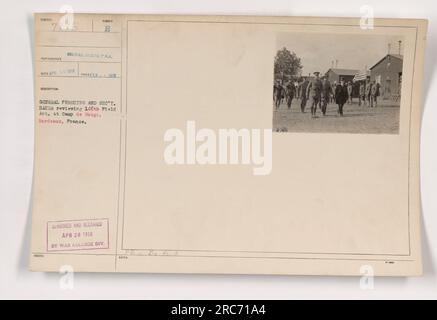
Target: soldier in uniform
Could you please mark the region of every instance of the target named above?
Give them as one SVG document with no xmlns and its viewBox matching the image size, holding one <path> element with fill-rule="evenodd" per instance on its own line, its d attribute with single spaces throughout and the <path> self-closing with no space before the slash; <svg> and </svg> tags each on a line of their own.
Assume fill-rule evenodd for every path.
<svg viewBox="0 0 437 320">
<path fill-rule="evenodd" d="M 320 103 L 321 99 L 322 83 L 319 77 L 320 73 L 321 72 L 314 72 L 314 76 L 315 76 L 309 83 L 307 90 L 306 89 L 308 98 L 309 96 L 311 107 L 311 113 L 313 117 L 316 115 L 317 107 Z"/>
<path fill-rule="evenodd" d="M 352 102 L 352 96 L 353 86 L 351 81 L 349 81 L 347 85 L 348 99 L 348 103 L 351 104 L 352 104 L 353 100 Z"/>
<path fill-rule="evenodd" d="M 335 98 L 336 102 L 338 105 L 338 113 L 341 115 L 339 116 L 343 116 L 343 107 L 346 102 L 347 102 L 349 96 L 348 93 L 347 85 L 345 83 L 343 79 L 342 80 L 341 78 L 339 86 L 338 84 L 335 91 Z"/>
<path fill-rule="evenodd" d="M 288 109 L 292 108 L 291 107 L 291 104 L 293 99 L 295 95 L 295 87 L 293 82 L 291 81 L 290 80 L 286 87 L 286 97 Z"/>
<path fill-rule="evenodd" d="M 361 82 L 359 86 L 359 106 L 361 106 L 363 100 L 364 104 L 365 102 L 365 86 L 363 82 Z"/>
<path fill-rule="evenodd" d="M 337 86 L 337 81 L 334 81 L 332 88 L 332 92 L 335 93 L 335 90 Z M 333 94 L 333 98 L 332 98 L 334 103 L 336 103 L 335 98 L 335 94 Z"/>
<path fill-rule="evenodd" d="M 377 98 L 379 95 L 379 84 L 376 84 L 374 80 L 372 83 L 371 94 L 371 107 L 377 107 Z"/>
<path fill-rule="evenodd" d="M 294 82 L 295 96 L 296 100 L 297 99 L 299 98 L 298 93 L 298 88 L 299 84 L 297 80 Z"/>
<path fill-rule="evenodd" d="M 283 96 L 284 94 L 284 89 L 279 80 L 277 80 L 273 90 L 274 92 L 274 99 L 276 110 L 279 109 L 280 104 Z"/>
<path fill-rule="evenodd" d="M 332 93 L 333 93 L 331 84 L 326 76 L 325 76 L 323 77 L 322 78 L 322 86 L 321 103 L 322 111 L 323 115 L 326 115 L 327 106 L 330 101 Z"/>
<path fill-rule="evenodd" d="M 301 85 L 300 88 L 301 107 L 301 112 L 304 113 L 305 111 L 306 104 L 308 99 L 307 93 L 307 89 L 309 84 L 309 81 L 308 80 L 304 80 Z"/>
<path fill-rule="evenodd" d="M 371 107 L 371 98 L 372 82 L 371 84 L 370 80 L 367 80 L 366 85 L 366 89 L 365 93 L 368 107 Z"/>
</svg>

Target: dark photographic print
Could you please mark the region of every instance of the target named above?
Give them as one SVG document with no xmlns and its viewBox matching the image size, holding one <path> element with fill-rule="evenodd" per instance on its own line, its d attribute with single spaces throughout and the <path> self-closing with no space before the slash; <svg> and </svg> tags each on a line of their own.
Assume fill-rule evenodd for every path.
<svg viewBox="0 0 437 320">
<path fill-rule="evenodd" d="M 277 39 L 277 50 L 274 59 L 273 114 L 273 132 L 332 132 L 398 134 L 403 63 L 403 37 L 378 35 L 340 34 L 309 34 L 279 33 Z"/>
</svg>

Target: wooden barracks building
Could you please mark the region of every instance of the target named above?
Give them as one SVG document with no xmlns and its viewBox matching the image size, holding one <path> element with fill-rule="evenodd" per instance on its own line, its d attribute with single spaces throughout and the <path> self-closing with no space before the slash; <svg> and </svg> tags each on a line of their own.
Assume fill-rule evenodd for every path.
<svg viewBox="0 0 437 320">
<path fill-rule="evenodd" d="M 386 99 L 397 99 L 400 97 L 401 89 L 402 78 L 403 56 L 399 54 L 388 54 L 384 57 L 372 67 L 370 69 L 370 80 L 380 84 L 380 94 L 381 98 Z"/>
<path fill-rule="evenodd" d="M 324 75 L 328 77 L 326 78 L 332 83 L 339 83 L 341 78 L 343 78 L 345 82 L 353 81 L 353 80 L 355 76 L 359 70 L 351 69 L 331 68 Z"/>
</svg>

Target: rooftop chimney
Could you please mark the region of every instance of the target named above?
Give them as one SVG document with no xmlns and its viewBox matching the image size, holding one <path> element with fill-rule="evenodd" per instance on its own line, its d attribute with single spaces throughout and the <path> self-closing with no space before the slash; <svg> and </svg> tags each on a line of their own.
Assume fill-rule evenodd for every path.
<svg viewBox="0 0 437 320">
<path fill-rule="evenodd" d="M 391 54 L 391 45 L 389 42 L 388 47 L 388 54 Z"/>
<path fill-rule="evenodd" d="M 338 61 L 336 58 L 335 63 L 335 68 L 338 68 Z"/>
<path fill-rule="evenodd" d="M 398 46 L 399 51 L 399 55 L 401 55 L 401 49 L 402 41 L 400 40 L 398 41 L 399 47 Z"/>
</svg>

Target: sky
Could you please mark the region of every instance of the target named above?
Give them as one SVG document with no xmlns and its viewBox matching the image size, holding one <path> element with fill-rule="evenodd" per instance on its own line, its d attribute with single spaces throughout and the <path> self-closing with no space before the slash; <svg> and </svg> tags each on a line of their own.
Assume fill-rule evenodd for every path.
<svg viewBox="0 0 437 320">
<path fill-rule="evenodd" d="M 391 43 L 391 54 L 399 54 L 399 46 L 398 41 L 404 39 L 399 36 L 371 35 L 352 35 L 322 34 L 302 33 L 297 35 L 296 33 L 279 33 L 277 40 L 277 49 L 286 48 L 300 57 L 303 66 L 302 75 L 307 75 L 316 71 L 324 73 L 332 66 L 332 60 L 338 60 L 338 68 L 364 70 L 365 66 L 369 69 L 388 53 L 388 44 Z M 403 54 L 403 42 L 401 48 L 401 54 Z"/>
</svg>

